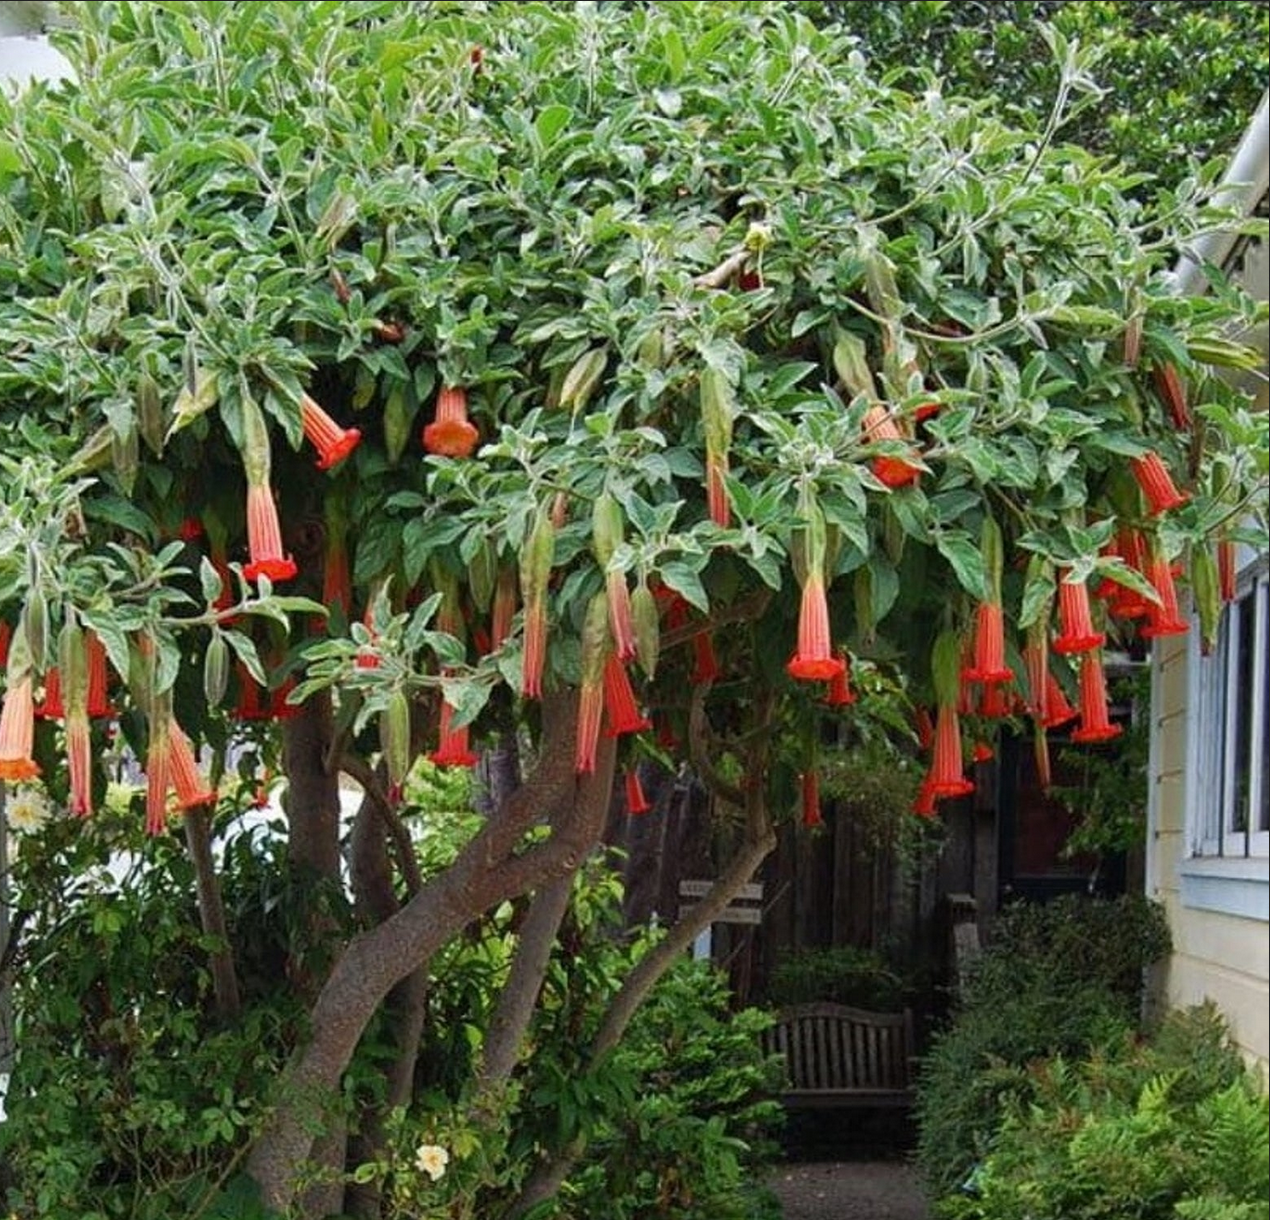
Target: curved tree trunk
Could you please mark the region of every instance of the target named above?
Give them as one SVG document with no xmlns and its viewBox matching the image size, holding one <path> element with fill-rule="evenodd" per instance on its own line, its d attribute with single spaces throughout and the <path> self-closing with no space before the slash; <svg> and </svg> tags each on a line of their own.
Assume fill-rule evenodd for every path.
<svg viewBox="0 0 1270 1220">
<path fill-rule="evenodd" d="M 704 709 L 705 691 L 694 692 L 690 715 L 690 747 L 697 770 L 716 796 L 745 809 L 743 837 L 733 857 L 707 894 L 670 928 L 668 935 L 641 959 L 627 976 L 604 1016 L 588 1055 L 593 1064 L 609 1054 L 617 1045 L 638 1008 L 672 964 L 741 891 L 776 845 L 764 794 L 769 751 L 768 733 L 776 703 L 769 689 L 755 704 L 755 735 L 745 759 L 745 781 L 739 787 L 722 780 L 707 757 L 707 728 Z M 575 1139 L 539 1165 L 508 1209 L 507 1220 L 520 1220 L 544 1201 L 554 1198 L 585 1150 L 585 1139 Z"/>
<path fill-rule="evenodd" d="M 203 934 L 218 939 L 222 947 L 210 952 L 209 958 L 217 1018 L 225 1023 L 236 1018 L 240 1010 L 240 997 L 233 953 L 230 945 L 221 889 L 211 850 L 210 819 L 206 806 L 189 808 L 184 815 L 185 838 L 195 872 L 196 900 Z"/>
<path fill-rule="evenodd" d="M 556 937 L 570 901 L 574 876 L 572 872 L 548 881 L 537 889 L 521 929 L 510 970 L 488 1028 L 482 1058 L 476 1074 L 476 1092 L 472 1108 L 479 1114 L 493 1102 L 500 1085 L 507 1080 L 516 1065 L 525 1034 L 536 1005 Z"/>
<path fill-rule="evenodd" d="M 307 908 L 298 912 L 303 932 L 287 964 L 288 978 L 301 995 L 311 999 L 317 995 L 324 981 L 335 927 L 329 910 L 340 883 L 340 803 L 337 771 L 330 765 L 333 724 L 329 693 L 321 692 L 305 702 L 283 724 L 283 765 L 288 780 L 283 802 L 288 824 L 288 865 L 295 883 L 293 892 L 306 896 Z M 313 1161 L 327 1171 L 320 1182 L 307 1190 L 299 1204 L 301 1216 L 319 1218 L 339 1212 L 344 1191 L 339 1179 L 346 1161 L 347 1129 L 341 1120 L 323 1133 L 312 1152 Z"/>
<path fill-rule="evenodd" d="M 365 792 L 351 835 L 350 870 L 359 920 L 366 925 L 382 924 L 401 909 L 394 885 L 388 837 L 398 840 L 404 835 L 406 842 L 398 845 L 407 893 L 413 896 L 423 885 L 408 834 L 385 799 L 379 778 L 367 767 L 357 766 L 345 759 L 346 767 L 359 777 Z M 386 1069 L 383 1101 L 360 1116 L 361 1132 L 349 1139 L 349 1165 L 377 1161 L 385 1148 L 384 1119 L 394 1108 L 405 1105 L 410 1099 L 419 1044 L 425 1023 L 428 980 L 426 969 L 416 969 L 393 988 L 385 1000 L 393 1044 L 393 1056 Z M 360 1220 L 377 1220 L 381 1213 L 381 1183 L 376 1179 L 366 1183 L 350 1183 L 344 1193 L 343 1212 Z"/>
<path fill-rule="evenodd" d="M 607 1011 L 590 1050 L 589 1058 L 595 1063 L 616 1047 L 636 1011 L 665 972 L 691 945 L 696 938 L 741 891 L 776 845 L 776 839 L 764 811 L 760 811 L 738 852 L 706 896 L 691 908 L 691 912 L 672 926 L 666 937 L 649 951 L 627 976 Z M 576 1139 L 533 1172 L 507 1214 L 509 1220 L 520 1220 L 537 1205 L 555 1196 L 584 1152 L 586 1142 Z"/>
<path fill-rule="evenodd" d="M 248 1158 L 248 1171 L 261 1188 L 264 1204 L 283 1213 L 294 1199 L 296 1175 L 314 1145 L 308 1118 L 336 1090 L 366 1025 L 392 986 L 424 963 L 467 923 L 492 906 L 519 895 L 553 875 L 572 870 L 599 839 L 611 789 L 614 752 L 613 739 L 602 739 L 596 773 L 578 778 L 573 770 L 576 694 L 566 691 L 543 700 L 543 731 L 539 765 L 525 783 L 484 826 L 444 873 L 429 881 L 394 918 L 352 940 L 334 966 L 312 1009 L 312 1039 L 280 1076 L 277 1091 L 279 1103 Z M 544 842 L 520 851 L 527 830 L 547 817 L 552 817 L 554 831 Z"/>
</svg>

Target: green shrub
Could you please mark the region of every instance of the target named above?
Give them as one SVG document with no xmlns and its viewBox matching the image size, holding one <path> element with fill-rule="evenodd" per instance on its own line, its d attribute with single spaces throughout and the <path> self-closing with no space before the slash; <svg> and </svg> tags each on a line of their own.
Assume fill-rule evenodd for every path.
<svg viewBox="0 0 1270 1220">
<path fill-rule="evenodd" d="M 1168 931 L 1159 907 L 1133 896 L 1110 901 L 1067 896 L 1045 905 L 1020 905 L 1003 912 L 988 945 L 970 974 L 950 1026 L 936 1035 L 920 1066 L 915 1114 L 918 1128 L 917 1159 L 933 1196 L 957 1190 L 986 1152 L 1008 1099 L 1027 1095 L 1032 1082 L 1027 1067 L 1035 1059 L 1051 1055 L 1082 1056 L 1095 1047 L 1122 1041 L 1137 1025 L 1144 968 L 1169 950 Z"/>
<path fill-rule="evenodd" d="M 233 1025 L 220 1025 L 213 1015 L 207 939 L 193 910 L 191 865 L 178 840 L 162 838 L 141 846 L 140 820 L 106 809 L 88 823 L 57 822 L 21 843 L 13 874 L 21 927 L 15 988 L 16 1054 L 0 1137 L 8 1206 L 19 1216 L 74 1217 L 78 1220 L 163 1220 L 205 1211 L 241 1156 L 264 1113 L 264 1084 L 278 1070 L 302 1025 L 303 1013 L 295 998 L 275 988 L 267 1000 L 244 988 L 244 1010 Z M 226 856 L 230 892 L 247 889 L 234 866 L 254 853 L 231 846 Z M 281 939 L 280 925 L 262 916 L 252 926 L 261 939 Z M 268 895 L 257 892 L 256 914 L 269 907 Z"/>
<path fill-rule="evenodd" d="M 888 965 L 884 957 L 875 951 L 851 946 L 799 949 L 781 958 L 774 966 L 767 990 L 767 1001 L 776 1007 L 818 1001 L 832 1001 L 877 1011 L 892 1011 L 904 1007 L 906 984 Z"/>
<path fill-rule="evenodd" d="M 633 1087 L 627 1103 L 606 1113 L 591 1137 L 586 1166 L 567 1185 L 567 1215 L 580 1218 L 603 1216 L 608 1220 L 755 1220 L 763 1214 L 779 1216 L 779 1210 L 764 1212 L 761 1193 L 755 1185 L 775 1157 L 774 1133 L 782 1115 L 773 1094 L 779 1083 L 775 1065 L 759 1050 L 759 1036 L 771 1019 L 756 1009 L 728 1012 L 729 993 L 723 976 L 714 968 L 685 960 L 672 969 L 637 1015 L 628 1034 L 603 1072 L 628 1080 Z"/>
<path fill-rule="evenodd" d="M 941 1200 L 936 1212 L 949 1220 L 1098 1220 L 1250 1220 L 1267 1217 L 1270 1188 L 1270 1118 L 1266 1096 L 1227 1041 L 1220 1017 L 1210 1008 L 1174 1014 L 1166 1021 L 1164 1037 L 1151 1044 L 1128 1038 L 1077 1063 L 1058 1057 L 1032 1066 L 1026 1096 L 1008 1100 L 1003 1121 L 967 1192 Z"/>
</svg>

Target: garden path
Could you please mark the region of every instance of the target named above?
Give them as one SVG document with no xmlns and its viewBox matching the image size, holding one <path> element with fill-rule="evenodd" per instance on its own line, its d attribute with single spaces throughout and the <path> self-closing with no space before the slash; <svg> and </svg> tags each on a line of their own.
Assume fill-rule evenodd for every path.
<svg viewBox="0 0 1270 1220">
<path fill-rule="evenodd" d="M 769 1184 L 784 1208 L 784 1220 L 929 1220 L 929 1212 L 915 1169 L 904 1162 L 892 1160 L 854 1160 L 787 1163 L 779 1167 Z"/>
</svg>

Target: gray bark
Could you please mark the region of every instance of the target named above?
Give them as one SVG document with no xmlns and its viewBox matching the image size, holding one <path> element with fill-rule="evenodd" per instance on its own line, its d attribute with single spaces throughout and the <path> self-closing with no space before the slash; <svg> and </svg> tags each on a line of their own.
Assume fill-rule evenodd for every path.
<svg viewBox="0 0 1270 1220">
<path fill-rule="evenodd" d="M 203 933 L 218 940 L 222 947 L 211 952 L 209 958 L 217 1019 L 223 1022 L 236 1018 L 240 1011 L 240 997 L 233 954 L 229 944 L 228 931 L 221 889 L 211 850 L 210 819 L 206 807 L 195 807 L 185 811 L 184 827 L 187 846 L 194 866 L 198 912 Z"/>
<path fill-rule="evenodd" d="M 576 694 L 566 692 L 543 699 L 543 739 L 539 764 L 526 782 L 482 828 L 445 872 L 429 880 L 395 917 L 353 939 L 336 962 L 312 1009 L 312 1038 L 281 1075 L 277 1089 L 278 1104 L 248 1157 L 248 1172 L 260 1186 L 265 1205 L 284 1213 L 294 1199 L 297 1173 L 313 1148 L 313 1135 L 306 1122 L 313 1108 L 335 1091 L 368 1022 L 393 985 L 427 962 L 448 940 L 484 910 L 524 893 L 550 876 L 571 872 L 599 838 L 611 786 L 614 753 L 612 739 L 602 739 L 596 774 L 579 778 L 573 772 Z M 521 851 L 525 834 L 534 824 L 553 815 L 553 833 L 543 842 Z"/>
<path fill-rule="evenodd" d="M 572 873 L 550 880 L 537 889 L 521 929 L 509 974 L 490 1022 L 481 1062 L 476 1075 L 477 1087 L 473 1108 L 479 1113 L 492 1102 L 500 1085 L 509 1078 L 517 1062 L 527 1028 L 533 1014 L 550 959 L 551 951 L 571 898 L 573 877 Z"/>
</svg>

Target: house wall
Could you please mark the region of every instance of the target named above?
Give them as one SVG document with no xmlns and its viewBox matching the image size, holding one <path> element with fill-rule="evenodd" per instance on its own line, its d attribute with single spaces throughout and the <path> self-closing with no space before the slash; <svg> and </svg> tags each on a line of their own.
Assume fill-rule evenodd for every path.
<svg viewBox="0 0 1270 1220">
<path fill-rule="evenodd" d="M 1181 866 L 1187 855 L 1186 805 L 1187 741 L 1187 640 L 1176 638 L 1161 642 L 1157 653 L 1153 707 L 1156 729 L 1152 752 L 1153 816 L 1147 864 L 1147 895 L 1165 905 L 1175 949 L 1157 978 L 1161 998 L 1171 1007 L 1192 1006 L 1211 999 L 1225 1014 L 1234 1039 L 1247 1057 L 1258 1062 L 1264 1073 L 1270 1065 L 1270 926 L 1262 919 L 1198 909 L 1183 902 Z"/>
</svg>

